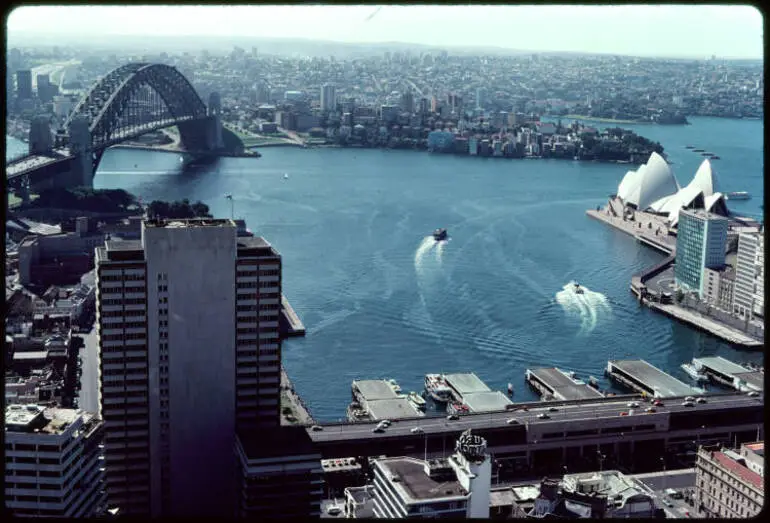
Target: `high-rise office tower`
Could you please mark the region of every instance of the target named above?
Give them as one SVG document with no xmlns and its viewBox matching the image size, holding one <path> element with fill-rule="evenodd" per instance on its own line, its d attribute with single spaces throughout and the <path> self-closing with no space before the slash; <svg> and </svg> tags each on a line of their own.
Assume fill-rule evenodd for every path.
<svg viewBox="0 0 770 523">
<path fill-rule="evenodd" d="M 103 422 L 92 414 L 74 409 L 44 408 L 34 405 L 9 405 L 5 412 L 5 506 L 11 515 L 26 517 L 36 516 L 76 518 L 104 516 L 106 504 L 101 456 L 102 452 Z"/>
<path fill-rule="evenodd" d="M 400 98 L 399 103 L 401 110 L 412 114 L 414 107 L 414 96 L 411 91 L 407 91 L 402 94 Z"/>
<path fill-rule="evenodd" d="M 477 88 L 476 91 L 476 108 L 479 109 L 483 109 L 486 102 L 485 98 L 486 96 L 485 90 L 482 88 Z"/>
<path fill-rule="evenodd" d="M 764 317 L 764 240 L 763 231 L 742 233 L 739 236 L 733 300 L 733 308 L 734 312 L 744 317 L 751 317 L 755 315 Z"/>
<path fill-rule="evenodd" d="M 97 320 L 100 351 L 101 408 L 106 430 L 105 462 L 110 506 L 117 505 L 125 515 L 191 515 L 228 516 L 236 509 L 236 431 L 280 425 L 280 357 L 281 257 L 263 238 L 240 235 L 234 221 L 218 219 L 168 220 L 144 220 L 140 240 L 108 240 L 96 250 L 97 290 Z"/>
<path fill-rule="evenodd" d="M 48 102 L 52 101 L 53 97 L 53 86 L 50 81 L 50 78 L 48 74 L 39 74 L 36 76 L 37 94 L 39 99 L 43 102 Z"/>
<path fill-rule="evenodd" d="M 697 291 L 701 297 L 704 291 L 704 285 L 705 279 L 703 275 L 705 268 L 713 269 L 725 266 L 725 261 L 728 220 L 721 216 L 698 209 L 682 209 L 679 213 L 679 220 L 676 246 L 675 277 L 676 284 L 692 291 Z"/>
<path fill-rule="evenodd" d="M 335 110 L 336 106 L 336 90 L 334 85 L 327 83 L 322 86 L 320 102 L 322 112 L 323 111 L 331 111 Z"/>
<path fill-rule="evenodd" d="M 16 74 L 17 85 L 16 86 L 18 98 L 22 100 L 27 99 L 31 99 L 33 95 L 32 84 L 32 75 L 30 70 L 18 70 Z"/>
</svg>

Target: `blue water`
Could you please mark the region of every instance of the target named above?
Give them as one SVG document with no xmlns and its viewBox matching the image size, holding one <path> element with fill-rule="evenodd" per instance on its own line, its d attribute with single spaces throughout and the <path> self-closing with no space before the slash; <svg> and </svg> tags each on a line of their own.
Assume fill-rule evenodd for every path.
<svg viewBox="0 0 770 523">
<path fill-rule="evenodd" d="M 585 210 L 603 204 L 630 166 L 555 160 L 517 160 L 446 156 L 409 151 L 265 148 L 261 159 L 221 159 L 217 165 L 182 174 L 178 155 L 114 149 L 104 154 L 94 186 L 125 189 L 147 200 L 187 198 L 207 202 L 215 215 L 228 216 L 231 211 L 225 193 L 235 194 L 235 216 L 245 218 L 251 230 L 269 240 L 283 254 L 284 292 L 307 326 L 307 337 L 284 342 L 283 361 L 297 389 L 318 419 L 331 420 L 343 417 L 353 379 L 396 378 L 404 390 L 421 390 L 423 375 L 432 372 L 474 372 L 492 388 L 501 391 L 512 381 L 519 401 L 536 397 L 524 385 L 524 370 L 530 367 L 555 366 L 600 378 L 609 358 L 642 358 L 685 380 L 679 366 L 693 357 L 718 354 L 737 361 L 761 361 L 762 354 L 740 351 L 638 305 L 628 290 L 631 274 L 662 259 L 661 255 L 635 242 L 632 238 L 586 216 Z M 743 214 L 760 215 L 762 200 L 762 122 L 693 117 L 693 126 L 636 126 L 640 133 L 664 144 L 681 185 L 689 183 L 702 157 L 683 148 L 688 143 L 718 154 L 723 158 L 713 163 L 724 191 L 749 190 L 754 199 L 728 205 Z M 436 226 L 449 228 L 450 241 L 437 244 L 427 237 Z M 589 289 L 582 297 L 563 290 L 573 279 Z"/>
</svg>

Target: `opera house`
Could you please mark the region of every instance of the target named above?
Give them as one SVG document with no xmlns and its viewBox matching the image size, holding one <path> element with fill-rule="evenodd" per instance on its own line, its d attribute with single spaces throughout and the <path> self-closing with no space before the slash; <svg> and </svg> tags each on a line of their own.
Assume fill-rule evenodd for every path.
<svg viewBox="0 0 770 523">
<path fill-rule="evenodd" d="M 677 227 L 680 209 L 685 208 L 702 209 L 723 216 L 728 216 L 729 212 L 726 206 L 724 195 L 718 191 L 716 178 L 709 160 L 704 160 L 690 183 L 682 189 L 665 159 L 654 151 L 647 162 L 636 170 L 627 172 L 618 188 L 617 196 L 625 207 L 667 217 L 670 227 Z"/>
</svg>

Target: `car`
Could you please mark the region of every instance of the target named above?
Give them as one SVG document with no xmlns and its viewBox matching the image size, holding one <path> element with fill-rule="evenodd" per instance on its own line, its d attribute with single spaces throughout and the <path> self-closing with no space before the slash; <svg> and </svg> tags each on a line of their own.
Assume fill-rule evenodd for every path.
<svg viewBox="0 0 770 523">
<path fill-rule="evenodd" d="M 656 411 L 657 410 L 653 407 L 648 407 L 648 408 L 644 410 L 648 413 L 655 413 Z"/>
<path fill-rule="evenodd" d="M 424 429 L 423 428 L 418 426 L 419 427 L 415 427 L 410 430 L 411 433 L 424 433 Z"/>
<path fill-rule="evenodd" d="M 635 401 L 632 401 L 627 404 L 628 409 L 629 408 L 637 408 L 639 407 L 639 403 Z"/>
<path fill-rule="evenodd" d="M 520 408 L 522 409 L 521 410 L 525 412 L 528 412 L 529 408 L 528 410 L 528 407 L 524 406 Z"/>
<path fill-rule="evenodd" d="M 657 407 L 661 407 L 665 405 L 663 403 L 661 400 L 657 399 L 653 401 L 652 404 Z"/>
<path fill-rule="evenodd" d="M 544 413 L 539 413 L 541 414 L 538 414 L 537 418 L 542 419 L 548 419 L 550 418 L 548 414 Z"/>
<path fill-rule="evenodd" d="M 372 432 L 375 433 L 381 433 L 385 431 L 385 428 L 379 425 L 376 426 L 376 427 L 372 429 Z"/>
<path fill-rule="evenodd" d="M 695 398 L 691 396 L 686 396 L 684 400 L 686 402 L 694 402 L 695 400 Z"/>
<path fill-rule="evenodd" d="M 701 403 L 702 404 L 707 402 L 707 400 L 703 397 L 698 397 L 696 400 L 697 403 Z"/>
<path fill-rule="evenodd" d="M 342 509 L 338 506 L 332 506 L 327 509 L 327 514 L 331 516 L 336 516 L 342 513 Z"/>
<path fill-rule="evenodd" d="M 756 391 L 751 391 L 746 394 L 750 397 L 758 397 L 759 395 L 760 394 Z"/>
<path fill-rule="evenodd" d="M 685 407 L 694 407 L 695 405 L 696 404 L 691 401 L 683 401 L 681 405 Z"/>
<path fill-rule="evenodd" d="M 389 420 L 385 419 L 379 422 L 387 428 L 388 427 L 393 423 Z"/>
<path fill-rule="evenodd" d="M 510 425 L 517 424 L 519 423 L 517 419 L 513 418 L 511 418 L 507 420 L 506 423 Z"/>
<path fill-rule="evenodd" d="M 559 409 L 557 407 L 553 407 L 553 406 L 549 408 L 549 411 L 552 412 L 558 412 Z"/>
<path fill-rule="evenodd" d="M 629 415 L 628 412 L 624 411 L 622 411 L 621 413 L 620 411 L 620 416 L 627 416 Z"/>
<path fill-rule="evenodd" d="M 311 428 L 312 431 L 322 431 L 323 429 L 323 427 L 318 425 L 313 425 Z"/>
<path fill-rule="evenodd" d="M 451 414 L 446 417 L 447 420 L 458 420 L 459 418 L 460 417 L 456 414 Z"/>
</svg>

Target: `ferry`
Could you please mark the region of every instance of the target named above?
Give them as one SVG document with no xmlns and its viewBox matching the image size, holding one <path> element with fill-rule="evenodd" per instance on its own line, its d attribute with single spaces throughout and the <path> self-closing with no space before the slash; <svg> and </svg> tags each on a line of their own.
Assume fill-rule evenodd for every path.
<svg viewBox="0 0 770 523">
<path fill-rule="evenodd" d="M 729 192 L 724 195 L 727 200 L 747 200 L 751 198 L 751 196 L 748 192 L 744 191 L 739 191 L 735 192 Z"/>
<path fill-rule="evenodd" d="M 700 372 L 691 364 L 686 363 L 681 365 L 681 367 L 690 378 L 697 382 L 707 381 L 708 377 L 704 374 Z"/>
<path fill-rule="evenodd" d="M 433 236 L 436 241 L 439 241 L 446 240 L 447 236 L 447 230 L 443 228 L 439 228 L 441 229 L 437 229 L 433 232 Z"/>
<path fill-rule="evenodd" d="M 419 410 L 426 410 L 426 402 L 424 398 L 416 392 L 410 391 L 407 397 L 408 401 L 413 405 Z"/>
<path fill-rule="evenodd" d="M 452 394 L 443 376 L 439 374 L 425 374 L 425 389 L 429 396 L 437 403 L 448 403 L 452 398 Z"/>
<path fill-rule="evenodd" d="M 395 379 L 388 379 L 386 381 L 390 387 L 396 394 L 400 394 L 401 392 L 401 388 Z"/>
</svg>

